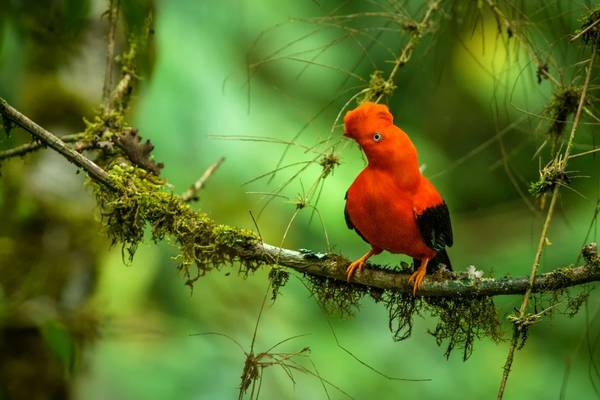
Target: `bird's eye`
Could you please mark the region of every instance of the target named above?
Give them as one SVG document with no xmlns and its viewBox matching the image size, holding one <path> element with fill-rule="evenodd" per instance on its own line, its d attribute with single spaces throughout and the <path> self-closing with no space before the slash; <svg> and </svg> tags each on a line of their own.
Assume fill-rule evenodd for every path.
<svg viewBox="0 0 600 400">
<path fill-rule="evenodd" d="M 382 134 L 381 134 L 378 132 L 376 132 L 373 137 L 373 140 L 376 142 L 378 142 L 382 140 L 383 138 Z"/>
</svg>

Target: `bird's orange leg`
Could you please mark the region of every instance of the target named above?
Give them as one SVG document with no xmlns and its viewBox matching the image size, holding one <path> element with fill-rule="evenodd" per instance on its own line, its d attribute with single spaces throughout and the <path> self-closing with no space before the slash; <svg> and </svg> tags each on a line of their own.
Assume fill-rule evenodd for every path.
<svg viewBox="0 0 600 400">
<path fill-rule="evenodd" d="M 346 272 L 347 276 L 347 281 L 349 282 L 355 270 L 358 269 L 359 272 L 363 272 L 362 271 L 367 260 L 372 256 L 382 251 L 377 251 L 372 248 L 364 255 L 350 264 L 347 268 Z"/>
<path fill-rule="evenodd" d="M 430 259 L 428 258 L 422 258 L 420 265 L 416 271 L 410 276 L 408 282 L 413 283 L 414 281 L 413 290 L 413 296 L 415 296 L 417 290 L 421 285 L 424 278 L 426 274 L 427 265 Z"/>
</svg>

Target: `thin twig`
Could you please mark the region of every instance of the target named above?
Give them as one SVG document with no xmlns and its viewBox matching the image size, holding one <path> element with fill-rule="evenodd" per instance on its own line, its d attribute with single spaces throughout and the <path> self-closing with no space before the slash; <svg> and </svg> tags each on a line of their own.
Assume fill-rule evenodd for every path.
<svg viewBox="0 0 600 400">
<path fill-rule="evenodd" d="M 5 151 L 0 152 L 0 161 L 11 158 L 22 156 L 32 152 L 34 152 L 46 146 L 43 142 L 34 141 L 29 143 L 21 145 Z M 77 142 L 85 136 L 81 133 L 77 134 L 73 134 L 61 136 L 60 138 L 63 142 L 68 143 Z"/>
<path fill-rule="evenodd" d="M 437 11 L 442 0 L 436 0 L 430 2 L 428 7 L 423 17 L 419 23 L 417 23 L 412 32 L 408 41 L 401 51 L 399 56 L 395 60 L 393 68 L 386 81 L 393 86 L 395 76 L 403 65 L 404 66 L 410 59 L 418 41 L 422 38 L 424 32 L 428 27 L 432 15 Z M 382 100 L 384 93 L 380 93 L 375 102 L 377 103 Z"/>
<path fill-rule="evenodd" d="M 0 98 L 0 113 L 27 131 L 34 136 L 34 138 L 52 148 L 64 156 L 68 161 L 86 170 L 91 177 L 111 189 L 117 189 L 105 171 L 92 161 L 68 146 L 57 136 L 43 128 L 11 106 L 2 98 Z"/>
<path fill-rule="evenodd" d="M 514 330 L 506 361 L 503 369 L 503 373 L 498 392 L 497 399 L 502 400 L 504 395 L 506 384 L 510 373 L 515 351 L 518 345 L 522 327 L 517 322 L 522 321 L 525 316 L 528 304 L 536 282 L 537 275 L 537 271 L 539 267 L 542 253 L 546 245 L 550 225 L 552 220 L 560 189 L 560 185 L 556 185 L 553 190 L 551 199 L 532 266 L 530 275 L 528 288 L 525 292 L 517 320 L 514 324 Z M 556 162 L 560 163 L 562 170 L 566 170 L 576 131 L 578 127 L 581 115 L 585 102 L 593 67 L 594 60 L 596 55 L 596 47 L 594 46 L 589 63 L 584 85 L 580 97 L 578 107 L 573 122 L 570 134 L 564 154 L 558 156 Z"/>
<path fill-rule="evenodd" d="M 507 34 L 509 38 L 513 36 L 514 32 L 511 21 L 509 20 L 503 12 L 498 6 L 494 0 L 487 0 L 487 3 L 493 13 L 496 19 L 499 33 L 502 31 L 502 23 L 503 21 L 506 28 Z"/>
<path fill-rule="evenodd" d="M 591 150 L 575 154 L 569 156 L 569 159 L 577 158 L 580 157 L 595 153 L 600 151 L 600 148 L 596 148 Z"/>
<path fill-rule="evenodd" d="M 580 37 L 590 30 L 594 28 L 599 22 L 600 24 L 600 19 L 597 19 L 597 20 L 583 30 L 578 33 L 570 39 L 570 42 L 574 42 L 575 41 Z"/>
<path fill-rule="evenodd" d="M 391 376 L 384 373 L 378 370 L 358 357 L 352 352 L 347 348 L 341 344 L 336 334 L 331 321 L 327 319 L 328 324 L 333 337 L 338 347 L 355 360 L 362 365 L 375 373 L 389 380 L 398 381 L 423 382 L 432 380 L 429 378 L 420 378 L 422 379 L 414 378 L 403 378 Z"/>
<path fill-rule="evenodd" d="M 130 39 L 129 46 L 125 53 L 121 55 L 122 68 L 121 69 L 122 76 L 110 94 L 108 107 L 105 111 L 115 110 L 118 112 L 124 112 L 128 107 L 132 91 L 133 93 L 134 84 L 139 77 L 136 74 L 136 68 L 133 61 L 136 58 L 138 45 L 135 39 Z"/>
<path fill-rule="evenodd" d="M 118 18 L 119 0 L 109 0 L 109 8 L 107 12 L 109 23 L 109 30 L 107 36 L 107 51 L 105 73 L 105 77 L 103 87 L 103 98 L 104 112 L 109 112 L 112 87 L 112 78 L 114 59 L 115 40 Z"/>
<path fill-rule="evenodd" d="M 208 179 L 215 173 L 225 160 L 222 156 L 220 159 L 207 168 L 200 178 L 185 192 L 180 196 L 184 202 L 198 201 L 198 192 L 203 189 Z"/>
</svg>

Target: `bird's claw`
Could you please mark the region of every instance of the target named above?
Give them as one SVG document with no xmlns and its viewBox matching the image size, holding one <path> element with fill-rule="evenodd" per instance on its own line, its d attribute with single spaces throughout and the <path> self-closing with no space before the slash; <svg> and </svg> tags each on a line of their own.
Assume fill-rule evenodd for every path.
<svg viewBox="0 0 600 400">
<path fill-rule="evenodd" d="M 413 283 L 413 296 L 415 296 L 417 291 L 420 287 L 421 286 L 423 281 L 426 274 L 426 269 L 429 259 L 424 259 L 419 268 L 414 272 L 411 275 L 408 280 L 408 284 Z"/>
<path fill-rule="evenodd" d="M 362 271 L 366 262 L 361 258 L 359 258 L 359 259 L 353 262 L 347 267 L 346 271 L 347 281 L 350 282 L 352 275 L 357 268 L 359 272 L 363 272 Z"/>
<path fill-rule="evenodd" d="M 425 274 L 424 270 L 423 273 L 420 269 L 416 271 L 409 277 L 408 283 L 413 283 L 413 296 L 417 295 L 416 294 L 417 289 L 420 288 L 421 285 L 425 275 Z"/>
</svg>

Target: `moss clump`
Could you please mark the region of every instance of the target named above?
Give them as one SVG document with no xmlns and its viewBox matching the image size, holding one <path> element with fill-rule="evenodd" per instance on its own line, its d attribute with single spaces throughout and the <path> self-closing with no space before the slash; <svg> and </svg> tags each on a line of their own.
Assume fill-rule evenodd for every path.
<svg viewBox="0 0 600 400">
<path fill-rule="evenodd" d="M 249 250 L 259 243 L 259 239 L 253 232 L 214 223 L 206 214 L 194 210 L 176 196 L 163 190 L 163 182 L 155 176 L 142 169 L 127 165 L 116 164 L 109 171 L 110 178 L 119 190 L 113 192 L 97 186 L 96 193 L 109 236 L 113 244 L 122 243 L 123 253 L 127 253 L 130 262 L 139 244 L 142 240 L 146 226 L 150 227 L 152 238 L 155 242 L 168 237 L 174 240 L 179 249 L 179 253 L 175 258 L 187 279 L 186 283 L 190 286 L 207 271 L 213 268 L 239 261 L 243 272 L 255 270 L 262 261 Z M 194 272 L 189 269 L 193 265 L 197 266 Z"/>
<path fill-rule="evenodd" d="M 593 242 L 588 244 L 583 247 L 581 252 L 583 257 L 588 265 L 595 266 L 600 266 L 600 255 L 598 252 L 597 243 Z M 598 205 L 600 211 L 600 202 Z"/>
<path fill-rule="evenodd" d="M 491 297 L 474 296 L 454 298 L 438 297 L 416 297 L 411 294 L 396 290 L 373 289 L 368 287 L 327 278 L 310 275 L 305 275 L 309 285 L 309 289 L 326 312 L 340 314 L 344 316 L 352 316 L 359 307 L 359 303 L 363 296 L 368 294 L 377 302 L 383 302 L 388 312 L 388 326 L 394 340 L 401 341 L 410 337 L 412 333 L 414 317 L 428 314 L 437 319 L 437 323 L 434 329 L 430 332 L 435 338 L 438 345 L 446 344 L 445 356 L 449 357 L 455 348 L 463 349 L 463 360 L 467 360 L 472 353 L 475 340 L 488 337 L 495 341 L 501 340 L 501 330 L 494 303 Z M 340 260 L 341 267 L 347 265 L 347 261 Z"/>
<path fill-rule="evenodd" d="M 547 62 L 541 63 L 541 62 L 537 65 L 536 72 L 536 76 L 538 84 L 541 84 L 543 80 L 548 80 L 549 66 Z"/>
<path fill-rule="evenodd" d="M 571 265 L 563 268 L 559 268 L 551 272 L 546 275 L 546 281 L 538 295 L 542 296 L 548 293 L 553 294 L 555 302 L 558 302 L 559 297 L 563 293 L 565 289 L 556 289 L 559 288 L 564 287 L 577 278 Z"/>
<path fill-rule="evenodd" d="M 587 302 L 590 294 L 591 289 L 585 289 L 575 295 L 571 295 L 571 294 L 567 292 L 567 302 L 565 308 L 565 313 L 572 319 L 579 311 L 582 305 Z"/>
<path fill-rule="evenodd" d="M 352 317 L 358 309 L 361 298 L 365 295 L 369 293 L 368 288 L 364 286 L 340 281 L 330 278 L 320 277 L 312 275 L 304 275 L 307 279 L 310 292 L 316 298 L 318 302 L 325 311 L 330 314 L 339 314 L 345 317 Z"/>
<path fill-rule="evenodd" d="M 370 76 L 369 86 L 365 94 L 362 98 L 359 98 L 358 103 L 361 104 L 367 101 L 371 101 L 377 99 L 381 97 L 391 96 L 396 88 L 396 86 L 392 81 L 385 79 L 382 70 L 375 70 Z"/>
<path fill-rule="evenodd" d="M 437 316 L 439 320 L 434 330 L 429 332 L 435 337 L 437 344 L 441 346 L 444 342 L 448 342 L 444 355 L 448 358 L 455 347 L 463 348 L 463 360 L 466 361 L 472 353 L 474 340 L 487 337 L 495 341 L 501 340 L 500 324 L 497 318 L 494 302 L 490 297 L 470 297 L 468 298 L 430 298 L 426 300 L 430 307 L 433 316 Z"/>
<path fill-rule="evenodd" d="M 322 169 L 321 178 L 324 179 L 328 177 L 332 173 L 335 168 L 340 165 L 340 159 L 338 155 L 332 152 L 327 154 L 325 154 L 319 161 L 320 166 L 321 164 Z"/>
<path fill-rule="evenodd" d="M 576 112 L 579 103 L 580 95 L 580 90 L 572 86 L 564 87 L 554 94 L 552 99 L 545 109 L 545 114 L 549 116 L 552 122 L 547 132 L 550 137 L 557 138 L 563 134 L 568 117 Z"/>
<path fill-rule="evenodd" d="M 529 193 L 538 198 L 549 192 L 553 191 L 556 185 L 565 185 L 569 183 L 570 179 L 567 172 L 564 169 L 564 163 L 554 160 L 539 171 L 539 177 L 538 181 L 530 183 L 529 189 Z"/>
<path fill-rule="evenodd" d="M 598 22 L 600 19 L 600 6 L 597 6 L 587 15 L 582 18 L 582 24 L 580 30 L 577 31 L 576 34 L 582 32 L 581 38 L 586 44 L 590 45 L 594 45 L 600 49 L 600 23 Z"/>
<path fill-rule="evenodd" d="M 96 143 L 99 141 L 112 141 L 121 130 L 127 125 L 122 112 L 114 111 L 115 110 L 107 112 L 100 112 L 95 115 L 92 120 L 84 118 L 84 122 L 86 127 L 84 131 L 84 142 L 92 143 Z"/>
<path fill-rule="evenodd" d="M 395 341 L 400 341 L 409 338 L 412 332 L 413 322 L 413 316 L 418 315 L 422 305 L 421 299 L 409 294 L 389 290 L 384 293 L 384 302 L 388 311 L 388 326 Z"/>
<path fill-rule="evenodd" d="M 278 295 L 281 288 L 286 284 L 289 279 L 289 273 L 286 271 L 278 267 L 273 267 L 270 272 L 268 276 L 271 284 L 272 292 L 272 296 L 270 300 L 275 301 Z"/>
<path fill-rule="evenodd" d="M 388 290 L 383 297 L 389 314 L 388 325 L 395 341 L 407 339 L 412 334 L 413 320 L 414 316 L 422 315 L 426 312 L 439 319 L 436 326 L 430 333 L 435 337 L 437 345 L 447 344 L 444 355 L 448 358 L 456 347 L 463 349 L 463 360 L 467 360 L 472 353 L 475 339 L 480 339 L 484 337 L 488 337 L 498 342 L 501 338 L 500 323 L 497 318 L 496 310 L 493 301 L 490 297 L 478 297 L 446 298 L 442 297 L 416 298 L 412 295 Z"/>
</svg>

